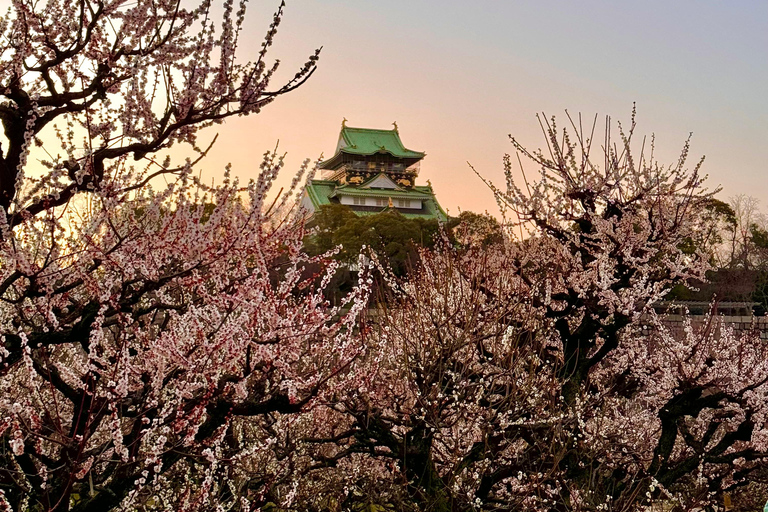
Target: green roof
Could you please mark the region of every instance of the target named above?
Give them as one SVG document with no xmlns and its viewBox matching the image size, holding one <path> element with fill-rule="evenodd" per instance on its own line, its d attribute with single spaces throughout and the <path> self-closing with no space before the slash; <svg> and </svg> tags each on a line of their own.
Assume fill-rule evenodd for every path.
<svg viewBox="0 0 768 512">
<path fill-rule="evenodd" d="M 421 190 L 411 189 L 413 190 L 397 189 L 381 189 L 365 188 L 346 185 L 343 185 L 336 188 L 329 197 L 334 197 L 342 195 L 364 197 L 389 197 L 403 199 L 412 199 L 425 200 L 432 197 L 432 193 Z"/>
<path fill-rule="evenodd" d="M 329 197 L 333 192 L 337 184 L 337 183 L 333 181 L 317 180 L 313 179 L 305 188 L 305 192 L 315 209 L 319 208 L 319 206 L 330 204 Z"/>
<path fill-rule="evenodd" d="M 305 189 L 305 193 L 310 202 L 313 209 L 317 210 L 323 205 L 331 204 L 331 199 L 341 195 L 377 197 L 375 196 L 390 197 L 394 199 L 417 199 L 422 201 L 422 210 L 418 212 L 410 212 L 402 210 L 397 211 L 407 218 L 435 218 L 445 222 L 447 219 L 447 215 L 437 201 L 431 186 L 416 186 L 409 190 L 373 189 L 363 189 L 346 185 L 338 186 L 336 182 L 325 180 L 312 180 Z M 384 208 L 380 211 L 360 210 L 352 210 L 358 215 L 371 215 L 383 212 L 389 208 Z"/>
<path fill-rule="evenodd" d="M 325 169 L 338 161 L 341 154 L 368 156 L 378 153 L 387 153 L 397 158 L 420 160 L 426 154 L 405 148 L 400 138 L 397 128 L 390 130 L 385 130 L 347 127 L 343 125 L 340 133 L 335 155 L 319 166 Z"/>
</svg>

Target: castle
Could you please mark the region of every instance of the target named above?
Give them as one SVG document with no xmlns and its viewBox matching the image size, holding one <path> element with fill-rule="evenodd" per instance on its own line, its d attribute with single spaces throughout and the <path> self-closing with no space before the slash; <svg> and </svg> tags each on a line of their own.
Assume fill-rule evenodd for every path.
<svg viewBox="0 0 768 512">
<path fill-rule="evenodd" d="M 425 153 L 409 150 L 402 144 L 396 122 L 393 129 L 387 130 L 347 127 L 345 119 L 342 123 L 335 154 L 320 165 L 322 179 L 313 179 L 307 185 L 302 202 L 305 209 L 311 213 L 316 211 L 323 205 L 337 203 L 349 206 L 357 215 L 368 215 L 394 210 L 409 218 L 418 218 L 447 220 L 447 215 L 438 203 L 430 183 L 420 186 L 415 183 Z"/>
</svg>

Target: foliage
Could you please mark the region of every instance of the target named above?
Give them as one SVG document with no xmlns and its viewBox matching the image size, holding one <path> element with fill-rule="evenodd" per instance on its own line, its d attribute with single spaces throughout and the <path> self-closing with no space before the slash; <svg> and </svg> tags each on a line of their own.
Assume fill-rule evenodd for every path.
<svg viewBox="0 0 768 512">
<path fill-rule="evenodd" d="M 340 248 L 336 258 L 346 263 L 353 263 L 364 247 L 373 249 L 380 258 L 384 258 L 397 276 L 402 276 L 418 262 L 417 252 L 421 248 L 434 248 L 442 229 L 447 237 L 459 247 L 466 249 L 474 247 L 488 247 L 504 240 L 505 236 L 501 224 L 491 215 L 464 211 L 457 217 L 450 217 L 447 223 L 441 227 L 436 219 L 407 218 L 394 210 L 371 215 L 358 216 L 349 207 L 339 204 L 322 205 L 312 218 L 313 231 L 305 240 L 305 247 L 308 253 L 317 255 Z"/>
<path fill-rule="evenodd" d="M 449 218 L 446 227 L 452 238 L 460 247 L 469 248 L 480 246 L 485 247 L 502 242 L 506 238 L 501 224 L 494 217 L 487 213 L 479 214 L 468 211 L 463 211 L 456 217 Z"/>
<path fill-rule="evenodd" d="M 686 238 L 681 246 L 682 250 L 687 253 L 703 252 L 707 255 L 712 265 L 719 265 L 720 251 L 729 232 L 733 232 L 738 224 L 738 220 L 732 207 L 727 203 L 713 197 L 701 202 L 700 214 L 696 220 L 691 235 Z"/>
<path fill-rule="evenodd" d="M 694 282 L 695 288 L 689 288 L 679 283 L 668 295 L 668 299 L 708 301 L 715 299 L 722 301 L 757 301 L 759 310 L 765 311 L 768 306 L 768 300 L 765 291 L 765 284 L 768 273 L 768 235 L 765 222 L 765 217 L 759 210 L 759 201 L 753 197 L 738 195 L 730 199 L 730 204 L 724 203 L 714 198 L 704 204 L 699 218 L 696 222 L 697 231 L 680 246 L 685 252 L 700 251 L 706 254 L 712 266 L 705 282 Z"/>
<path fill-rule="evenodd" d="M 314 265 L 327 282 L 338 266 L 324 257 L 309 258 L 301 253 L 302 222 L 278 213 L 290 208 L 305 165 L 294 181 L 294 187 L 268 208 L 264 202 L 283 161 L 267 152 L 257 180 L 241 186 L 227 176 L 220 186 L 205 186 L 196 179 L 192 160 L 174 168 L 161 152 L 176 143 L 187 143 L 200 160 L 206 151 L 197 147 L 197 131 L 232 116 L 252 114 L 302 83 L 314 71 L 315 54 L 288 83 L 271 90 L 276 67 L 265 60 L 283 13 L 279 7 L 255 62 L 243 63 L 234 58 L 246 5 L 224 2 L 222 23 L 215 28 L 209 0 L 189 10 L 176 1 L 85 0 L 36 2 L 19 0 L 1 21 L 0 116 L 5 135 L 0 167 L 0 510 L 36 511 L 256 509 L 270 501 L 291 502 L 280 490 L 279 470 L 292 455 L 279 433 L 283 416 L 309 409 L 326 394 L 347 384 L 347 367 L 365 349 L 353 326 L 367 299 L 366 277 L 341 306 L 333 309 L 302 275 L 306 266 Z"/>
<path fill-rule="evenodd" d="M 730 198 L 730 206 L 734 213 L 735 221 L 729 226 L 727 239 L 723 247 L 720 267 L 731 269 L 735 268 L 752 269 L 764 265 L 765 259 L 760 246 L 760 232 L 766 230 L 766 219 L 759 209 L 759 201 L 754 197 L 743 195 L 738 195 Z M 754 243 L 756 234 L 758 245 Z"/>
<path fill-rule="evenodd" d="M 307 251 L 311 254 L 321 254 L 339 247 L 338 260 L 348 263 L 354 263 L 364 247 L 370 248 L 386 259 L 391 267 L 397 275 L 404 275 L 410 266 L 415 263 L 417 247 L 433 247 L 440 228 L 437 220 L 413 219 L 407 218 L 396 211 L 388 211 L 372 215 L 358 216 L 348 207 L 340 204 L 322 205 L 313 218 L 314 231 L 306 240 Z"/>
<path fill-rule="evenodd" d="M 462 254 L 448 249 L 435 254 L 424 252 L 419 278 L 401 282 L 400 301 L 382 314 L 382 329 L 364 362 L 367 376 L 358 392 L 335 398 L 328 419 L 317 425 L 307 441 L 316 445 L 314 472 L 326 493 L 346 489 L 348 509 L 360 498 L 390 505 L 397 510 L 641 510 L 652 503 L 679 511 L 722 501 L 724 492 L 748 484 L 765 500 L 767 489 L 756 484 L 764 480 L 766 451 L 763 400 L 767 391 L 766 345 L 756 336 L 736 337 L 713 317 L 699 327 L 691 325 L 682 336 L 667 329 L 658 317 L 650 319 L 656 329 L 644 335 L 638 326 L 624 330 L 621 344 L 591 371 L 592 383 L 569 405 L 561 394 L 564 380 L 558 373 L 563 364 L 562 353 L 542 328 L 547 322 L 540 309 L 532 306 L 511 256 L 517 248 L 508 246 Z M 392 489 L 404 489 L 407 493 L 393 494 Z"/>
</svg>

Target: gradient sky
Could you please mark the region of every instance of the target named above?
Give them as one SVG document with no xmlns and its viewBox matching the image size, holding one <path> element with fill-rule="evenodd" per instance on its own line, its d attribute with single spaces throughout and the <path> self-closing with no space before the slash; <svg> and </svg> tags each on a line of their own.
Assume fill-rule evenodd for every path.
<svg viewBox="0 0 768 512">
<path fill-rule="evenodd" d="M 544 143 L 535 115 L 538 111 L 562 116 L 565 109 L 591 117 L 596 113 L 628 121 L 633 101 L 638 105 L 638 134 L 657 134 L 657 154 L 664 163 L 672 163 L 689 132 L 693 132 L 691 156 L 707 155 L 704 171 L 710 175 L 710 185 L 723 184 L 722 199 L 740 193 L 756 196 L 768 210 L 768 1 L 648 0 L 511 1 L 403 0 L 289 0 L 271 57 L 283 60 L 282 77 L 290 77 L 316 46 L 324 46 L 317 71 L 305 86 L 269 106 L 259 115 L 227 121 L 205 168 L 215 175 L 228 161 L 241 178 L 255 177 L 262 153 L 280 140 L 280 150 L 288 152 L 285 182 L 305 157 L 332 156 L 343 116 L 350 126 L 388 128 L 397 120 L 405 146 L 427 153 L 418 182 L 431 180 L 441 204 L 453 215 L 461 210 L 496 211 L 492 195 L 466 164 L 469 160 L 483 175 L 501 183 L 503 154 L 512 151 L 508 133 L 534 150 Z M 250 2 L 242 57 L 255 56 L 276 1 Z"/>
</svg>

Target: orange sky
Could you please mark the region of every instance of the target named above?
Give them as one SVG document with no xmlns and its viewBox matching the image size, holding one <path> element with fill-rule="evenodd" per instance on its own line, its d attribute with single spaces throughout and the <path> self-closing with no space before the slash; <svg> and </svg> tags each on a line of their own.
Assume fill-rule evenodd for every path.
<svg viewBox="0 0 768 512">
<path fill-rule="evenodd" d="M 768 210 L 768 3 L 760 0 L 725 2 L 714 0 L 649 0 L 642 2 L 607 0 L 475 0 L 291 0 L 270 56 L 283 60 L 280 77 L 291 77 L 318 45 L 324 47 L 316 74 L 302 88 L 276 101 L 257 116 L 232 119 L 201 134 L 200 146 L 219 132 L 219 141 L 203 165 L 204 173 L 215 179 L 231 161 L 234 173 L 244 179 L 255 177 L 262 154 L 280 141 L 280 150 L 288 152 L 285 184 L 303 159 L 333 154 L 343 116 L 350 126 L 388 128 L 397 120 L 403 142 L 409 148 L 427 153 L 418 182 L 430 180 L 443 207 L 452 215 L 464 210 L 497 212 L 491 193 L 466 165 L 468 160 L 485 176 L 501 184 L 503 153 L 512 151 L 507 135 L 512 134 L 532 150 L 545 143 L 534 115 L 541 111 L 562 116 L 564 109 L 591 117 L 596 113 L 628 121 L 633 102 L 637 102 L 639 134 L 657 134 L 657 154 L 664 163 L 673 163 L 688 133 L 693 132 L 692 159 L 707 155 L 704 171 L 711 175 L 710 185 L 723 184 L 722 199 L 742 192 L 759 198 Z M 277 1 L 250 3 L 240 56 L 255 57 Z"/>
<path fill-rule="evenodd" d="M 511 151 L 509 132 L 533 149 L 544 143 L 534 114 L 541 111 L 562 116 L 563 111 L 606 114 L 628 121 L 633 101 L 637 101 L 640 134 L 656 133 L 661 161 L 672 163 L 689 131 L 693 131 L 692 157 L 708 156 L 703 170 L 711 175 L 710 184 L 725 186 L 721 198 L 744 192 L 768 202 L 768 57 L 768 3 L 740 1 L 740 11 L 713 1 L 648 2 L 638 3 L 585 0 L 578 2 L 342 1 L 290 1 L 271 56 L 283 59 L 283 75 L 289 75 L 316 46 L 324 46 L 317 72 L 305 86 L 274 103 L 257 116 L 232 120 L 218 130 L 222 135 L 207 164 L 209 172 L 231 160 L 234 172 L 244 178 L 254 176 L 261 154 L 279 140 L 281 149 L 288 152 L 289 174 L 306 157 L 333 154 L 342 117 L 352 126 L 387 128 L 396 120 L 406 147 L 426 152 L 419 181 L 431 180 L 441 204 L 453 215 L 460 209 L 496 211 L 492 195 L 466 164 L 468 160 L 489 179 L 502 182 L 502 154 Z M 246 51 L 257 48 L 268 19 L 264 1 L 250 6 Z"/>
</svg>

